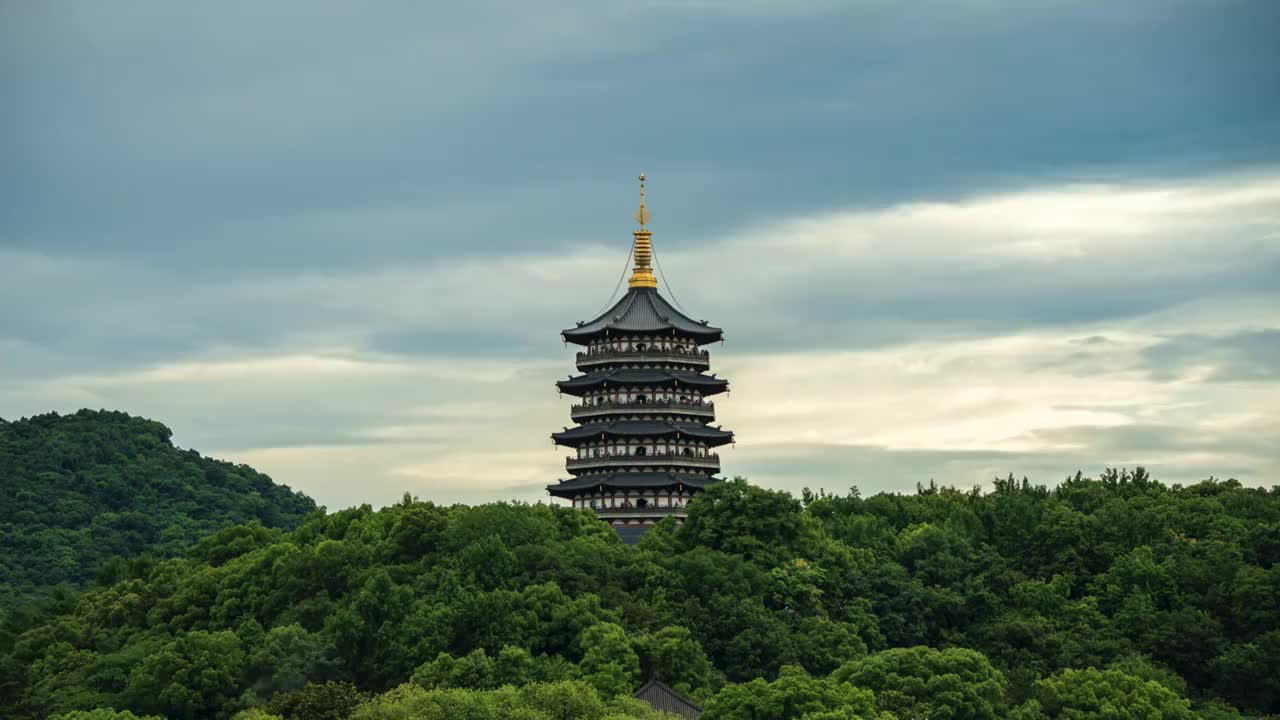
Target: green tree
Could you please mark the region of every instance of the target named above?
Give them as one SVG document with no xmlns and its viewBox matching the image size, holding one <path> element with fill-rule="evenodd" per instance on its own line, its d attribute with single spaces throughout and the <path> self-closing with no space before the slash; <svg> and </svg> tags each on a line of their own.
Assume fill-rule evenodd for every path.
<svg viewBox="0 0 1280 720">
<path fill-rule="evenodd" d="M 795 631 L 794 661 L 812 673 L 823 675 L 830 673 L 845 663 L 866 656 L 868 649 L 861 635 L 859 627 L 849 623 L 833 622 L 823 617 L 812 617 L 801 620 Z"/>
<path fill-rule="evenodd" d="M 263 528 L 294 528 L 316 507 L 312 500 L 245 466 L 218 461 L 173 447 L 170 429 L 159 423 L 118 412 L 83 410 L 70 415 L 45 414 L 10 422 L 0 419 L 0 538 L 0 614 L 24 602 L 46 598 L 60 585 L 79 587 L 91 582 L 105 565 L 117 557 L 103 579 L 113 581 L 128 572 L 129 558 L 179 555 L 196 541 L 229 527 L 251 522 L 233 531 L 237 537 L 223 536 L 204 542 L 207 553 L 217 546 L 218 559 L 244 550 L 254 541 L 247 536 L 274 532 Z"/>
<path fill-rule="evenodd" d="M 299 690 L 276 694 L 266 706 L 266 711 L 285 720 L 345 720 L 367 697 L 353 685 L 346 682 L 329 681 L 323 684 L 309 684 Z"/>
<path fill-rule="evenodd" d="M 1065 669 L 1096 668 L 1137 682 L 1131 692 L 1109 680 L 1094 697 L 1146 698 L 1149 683 L 1215 718 L 1276 712 L 1280 576 L 1269 543 L 1280 524 L 1280 492 L 1221 481 L 1166 487 L 1143 473 L 1116 471 L 1095 479 L 1074 476 L 1053 489 L 1002 479 L 991 494 L 927 485 L 910 494 L 808 494 L 803 502 L 736 482 L 706 496 L 696 524 L 662 528 L 630 548 L 589 512 L 516 503 L 443 507 L 408 498 L 392 506 L 311 513 L 291 532 L 251 523 L 211 531 L 173 552 L 110 562 L 96 574 L 102 585 L 49 593 L 0 617 L 0 708 L 17 720 L 97 708 L 217 720 L 337 680 L 370 697 L 369 710 L 411 719 L 415 701 L 443 717 L 539 718 L 554 700 L 607 716 L 635 714 L 629 694 L 644 678 L 658 676 L 709 707 L 782 707 L 796 716 L 832 718 L 891 713 L 937 717 L 1041 716 L 1080 705 L 1054 699 L 1071 689 Z M 101 544 L 131 543 L 153 531 L 144 513 L 127 508 L 132 478 L 113 471 L 168 445 L 152 427 L 121 439 L 106 435 L 100 452 L 36 425 L 22 425 L 49 471 L 100 487 L 117 506 Z M 48 545 L 62 563 L 74 528 L 51 526 L 25 541 Z M 188 484 L 240 485 L 251 471 L 220 467 Z M 29 508 L 31 488 L 0 498 Z M 829 705 L 853 688 L 861 693 L 854 705 Z M 197 519 L 203 505 L 193 500 L 181 511 Z"/>
<path fill-rule="evenodd" d="M 462 657 L 456 658 L 446 653 L 441 653 L 433 660 L 420 666 L 413 674 L 413 682 L 426 689 L 462 688 L 479 689 L 492 689 L 496 687 L 495 678 L 495 663 L 482 649 L 478 648 Z"/>
<path fill-rule="evenodd" d="M 243 710 L 231 717 L 231 720 L 284 720 L 280 716 L 272 714 L 261 708 L 254 707 Z"/>
<path fill-rule="evenodd" d="M 700 697 L 723 684 L 723 677 L 714 667 L 698 642 L 687 628 L 680 626 L 668 626 L 654 632 L 641 635 L 635 638 L 634 645 L 640 660 L 643 677 L 661 680 L 680 692 Z"/>
<path fill-rule="evenodd" d="M 1002 717 L 1006 706 L 1004 678 L 981 653 L 966 649 L 954 648 L 939 651 L 923 647 L 886 650 L 846 664 L 831 675 L 833 680 L 874 691 L 880 708 L 903 717 L 935 718 L 939 720 L 984 720 Z"/>
<path fill-rule="evenodd" d="M 165 720 L 158 715 L 135 715 L 127 710 L 109 710 L 109 708 L 97 708 L 97 710 L 76 710 L 59 715 L 51 716 L 49 720 Z"/>
<path fill-rule="evenodd" d="M 666 720 L 663 716 L 644 704 L 629 698 L 605 699 L 588 683 L 567 681 L 552 683 L 534 683 L 518 688 L 506 686 L 494 690 L 482 691 L 455 688 L 427 690 L 416 685 L 405 685 L 383 694 L 358 707 L 351 716 L 352 720 Z"/>
<path fill-rule="evenodd" d="M 583 650 L 583 658 L 579 666 L 584 680 L 590 683 L 602 696 L 609 697 L 628 694 L 637 686 L 640 671 L 639 660 L 624 629 L 614 623 L 601 623 L 585 629 L 579 642 Z"/>
<path fill-rule="evenodd" d="M 1097 718 L 1120 720 L 1194 720 L 1190 702 L 1154 680 L 1146 680 L 1119 670 L 1101 670 L 1090 668 L 1082 670 L 1068 669 L 1037 682 L 1034 687 L 1034 699 L 1018 709 L 1015 717 L 1021 720 L 1044 718 L 1052 720 L 1083 720 Z"/>
<path fill-rule="evenodd" d="M 539 665 L 528 651 L 522 647 L 514 646 L 504 646 L 494 659 L 493 668 L 495 686 L 509 685 L 520 686 L 542 679 L 539 672 Z"/>
<path fill-rule="evenodd" d="M 309 681 L 324 680 L 335 677 L 341 672 L 341 666 L 336 657 L 336 648 L 323 636 L 311 633 L 295 623 L 276 627 L 245 644 L 247 651 L 246 678 L 257 698 L 269 698 L 276 692 L 301 690 Z"/>
<path fill-rule="evenodd" d="M 742 477 L 718 483 L 698 495 L 690 505 L 687 518 L 677 533 L 685 548 L 702 546 L 774 564 L 789 557 L 810 529 L 801 504 L 787 493 L 767 490 L 747 483 Z"/>
<path fill-rule="evenodd" d="M 795 718 L 818 719 L 838 718 L 842 720 L 871 720 L 877 718 L 892 718 L 876 709 L 874 694 L 870 691 L 828 678 L 814 678 L 797 667 L 785 667 L 776 680 L 769 682 L 759 679 L 746 683 L 726 686 L 708 702 L 701 720 L 738 720 L 745 717 L 754 720 L 791 720 Z"/>
<path fill-rule="evenodd" d="M 208 632 L 194 631 L 178 638 L 147 659 L 129 675 L 127 693 L 132 707 L 175 719 L 192 720 L 218 714 L 239 692 L 245 660 L 239 638 L 231 631 Z"/>
<path fill-rule="evenodd" d="M 1253 642 L 1233 645 L 1212 661 L 1212 665 L 1218 689 L 1222 696 L 1245 707 L 1271 713 L 1280 713 L 1280 629 L 1259 636 Z"/>
</svg>

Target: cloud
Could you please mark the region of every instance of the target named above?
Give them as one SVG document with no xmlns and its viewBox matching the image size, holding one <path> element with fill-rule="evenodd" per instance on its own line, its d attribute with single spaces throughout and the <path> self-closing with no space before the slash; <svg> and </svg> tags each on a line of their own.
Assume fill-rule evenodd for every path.
<svg viewBox="0 0 1280 720">
<path fill-rule="evenodd" d="M 1149 3 L 934 1 L 910 8 L 889 3 L 652 2 L 481 4 L 445 9 L 404 2 L 380 10 L 323 4 L 304 15 L 236 1 L 179 13 L 160 2 L 117 8 L 47 4 L 0 8 L 0 93 L 15 100 L 0 129 L 0 415 L 107 406 L 153 416 L 173 425 L 180 442 L 256 464 L 332 505 L 393 500 L 405 489 L 436 498 L 541 497 L 540 483 L 563 472 L 545 434 L 569 421 L 549 384 L 572 369 L 556 332 L 599 309 L 622 268 L 638 171 L 647 171 L 664 291 L 729 332 L 715 369 L 735 382 L 720 421 L 740 434 L 725 468 L 773 484 L 822 484 L 847 462 L 908 489 L 923 474 L 967 485 L 1010 470 L 1049 481 L 1080 466 L 1145 459 L 1178 477 L 1215 472 L 1262 482 L 1275 474 L 1275 453 L 1248 444 L 1274 421 L 1280 218 L 1280 95 L 1272 81 L 1274 4 L 1263 0 Z"/>
<path fill-rule="evenodd" d="M 808 445 L 772 445 L 743 450 L 735 456 L 735 470 L 758 482 L 765 478 L 769 486 L 797 493 L 804 488 L 842 494 L 855 487 L 864 494 L 914 491 L 917 483 L 927 485 L 930 481 L 965 488 L 989 488 L 993 478 L 1026 477 L 1037 483 L 1054 484 L 1079 471 L 1093 477 L 1106 468 L 1144 466 L 1163 482 L 1189 484 L 1213 477 L 1222 478 L 1235 477 L 1249 484 L 1271 486 L 1280 467 L 1269 453 L 1230 459 L 1220 454 L 1197 456 L 1189 453 L 1145 452 L 1114 453 L 1083 446 L 1078 450 L 1021 452 L 992 451 L 899 450 L 877 446 L 812 444 Z M 1079 436 L 1097 437 L 1097 431 L 1081 430 Z"/>
<path fill-rule="evenodd" d="M 569 242 L 597 242 L 631 209 L 631 177 L 645 169 L 654 179 L 655 200 L 667 194 L 660 216 L 692 246 L 719 235 L 728 221 L 812 215 L 853 204 L 870 207 L 1073 180 L 1210 174 L 1245 165 L 1280 162 L 1273 136 L 1280 100 L 1270 80 L 1273 3 L 1261 0 L 1210 7 L 1194 0 L 1134 4 L 939 2 L 903 7 L 877 2 L 837 3 L 475 3 L 447 9 L 399 2 L 379 11 L 325 3 L 304 16 L 233 1 L 175 14 L 165 3 L 135 2 L 126 10 L 46 4 L 8 7 L 0 31 L 0 87 L 16 109 L 1 118 L 0 245 L 58 256 L 92 256 L 168 268 L 193 279 L 294 269 L 324 271 L 517 251 L 558 252 Z"/>
<path fill-rule="evenodd" d="M 1264 173 L 1179 181 L 1055 187 L 948 202 L 910 203 L 877 210 L 836 212 L 728 230 L 709 244 L 689 247 L 682 232 L 658 224 L 655 238 L 662 267 L 681 302 L 726 327 L 733 349 L 751 352 L 822 347 L 873 347 L 937 336 L 972 337 L 1040 327 L 1119 323 L 1171 312 L 1162 322 L 1178 328 L 1201 306 L 1209 316 L 1198 321 L 1219 333 L 1265 325 L 1275 302 L 1274 278 L 1280 271 L 1280 179 Z M 0 302 L 33 310 L 6 319 L 6 335 L 100 364 L 164 362 L 217 349 L 233 352 L 290 352 L 295 348 L 355 348 L 387 353 L 529 357 L 544 360 L 554 357 L 554 331 L 597 310 L 621 269 L 626 232 L 619 230 L 609 248 L 599 242 L 554 253 L 524 253 L 323 272 L 300 269 L 275 274 L 193 279 L 177 272 L 118 261 L 69 259 L 21 251 L 0 252 Z M 1022 243 L 1030 236 L 1045 248 L 1070 248 L 1070 254 L 1027 254 Z M 43 364 L 14 371 L 42 372 Z"/>
<path fill-rule="evenodd" d="M 701 247 L 660 251 L 681 301 L 728 329 L 730 343 L 714 349 L 716 371 L 734 382 L 732 395 L 717 400 L 719 422 L 736 431 L 739 443 L 724 453 L 726 473 L 746 473 L 770 485 L 827 487 L 853 473 L 865 489 L 907 489 L 923 478 L 968 485 L 1012 472 L 1048 482 L 1080 469 L 1143 463 L 1180 482 L 1215 473 L 1261 484 L 1274 476 L 1278 454 L 1255 438 L 1274 436 L 1280 387 L 1269 367 L 1280 295 L 1269 274 L 1276 257 L 1280 180 L 1256 173 L 1180 181 L 1056 187 L 787 219 L 728 233 Z M 572 349 L 560 348 L 556 332 L 598 309 L 619 269 L 621 241 L 611 251 L 600 247 L 371 269 L 207 281 L 178 290 L 181 279 L 146 268 L 27 255 L 7 271 L 13 301 L 55 280 L 61 286 L 26 323 L 9 324 L 0 403 L 8 415 L 86 407 L 120 407 L 169 422 L 180 442 L 253 464 L 332 505 L 394 501 L 404 491 L 447 500 L 482 499 L 512 492 L 527 500 L 542 497 L 539 484 L 562 476 L 563 450 L 552 449 L 546 434 L 570 423 L 551 383 L 571 372 Z M 678 239 L 658 233 L 659 248 L 679 248 Z"/>
<path fill-rule="evenodd" d="M 1144 358 L 1154 378 L 1162 380 L 1175 380 L 1191 375 L 1197 375 L 1210 382 L 1274 382 L 1280 379 L 1280 329 L 1267 329 L 1223 335 L 1181 334 L 1172 336 L 1144 350 Z"/>
</svg>

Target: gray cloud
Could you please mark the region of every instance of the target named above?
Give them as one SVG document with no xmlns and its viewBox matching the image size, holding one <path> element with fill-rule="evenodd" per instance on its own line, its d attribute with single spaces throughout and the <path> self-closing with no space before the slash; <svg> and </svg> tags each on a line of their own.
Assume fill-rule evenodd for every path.
<svg viewBox="0 0 1280 720">
<path fill-rule="evenodd" d="M 1280 330 L 1265 329 L 1223 335 L 1183 334 L 1170 337 L 1144 351 L 1143 358 L 1154 378 L 1161 380 L 1177 380 L 1196 368 L 1206 367 L 1210 369 L 1206 379 L 1215 382 L 1280 382 Z"/>
<path fill-rule="evenodd" d="M 812 4 L 794 13 L 665 3 L 436 8 L 407 3 L 376 13 L 331 5 L 305 13 L 270 13 L 251 3 L 224 3 L 177 15 L 161 3 L 113 7 L 8 7 L 0 85 L 20 110 L 1 121 L 0 210 L 8 220 L 0 246 L 117 258 L 178 269 L 189 277 L 352 266 L 524 250 L 559 251 L 569 244 L 608 237 L 632 204 L 630 179 L 639 168 L 652 173 L 666 227 L 683 228 L 680 243 L 695 247 L 744 215 L 764 219 L 857 204 L 877 206 L 915 197 L 950 197 L 1050 180 L 1188 174 L 1280 159 L 1270 138 L 1280 119 L 1280 101 L 1265 69 L 1276 61 L 1267 32 L 1277 14 L 1265 0 L 1211 7 L 1187 0 L 1113 9 L 1101 3 L 1041 3 L 1013 8 L 974 1 L 905 8 L 871 4 Z"/>
<path fill-rule="evenodd" d="M 761 445 L 729 453 L 730 471 L 794 493 L 805 487 L 841 494 L 856 486 L 863 493 L 914 491 L 917 483 L 927 484 L 931 481 L 963 488 L 978 486 L 989 487 L 992 477 L 1027 477 L 1035 483 L 1052 485 L 1079 471 L 1092 476 L 1109 467 L 1145 467 L 1163 482 L 1189 484 L 1212 477 L 1233 477 L 1249 484 L 1273 485 L 1280 466 L 1273 449 L 1246 432 L 1209 437 L 1184 427 L 1152 425 L 1126 428 L 1076 427 L 1036 433 L 1043 438 L 1076 446 L 1074 450 L 1038 450 L 1031 452 L 988 450 L 909 450 L 857 445 Z M 1213 452 L 1209 457 L 1196 454 L 1205 450 Z M 1280 430 L 1274 423 L 1267 430 Z"/>
<path fill-rule="evenodd" d="M 1265 176 L 1181 186 L 1188 196 L 1240 195 L 1251 199 L 1216 201 L 1194 211 L 1173 202 L 1146 207 L 1144 197 L 1169 189 L 1046 190 L 1044 198 L 1014 195 L 972 200 L 967 205 L 911 206 L 817 218 L 720 238 L 710 248 L 685 249 L 661 233 L 657 239 L 678 250 L 661 252 L 680 301 L 727 329 L 732 352 L 808 351 L 817 348 L 873 348 L 940 338 L 960 339 L 1035 329 L 1126 322 L 1210 298 L 1230 298 L 1250 293 L 1274 299 L 1280 256 L 1261 219 L 1280 209 L 1280 201 Z M 483 356 L 544 361 L 560 355 L 557 330 L 596 311 L 626 258 L 618 241 L 610 251 L 592 247 L 559 255 L 520 255 L 407 264 L 393 269 L 191 278 L 179 272 L 117 260 L 69 259 L 0 249 L 0 304 L 23 310 L 6 317 L 0 329 L 20 351 L 5 359 L 13 376 L 46 376 L 71 370 L 124 368 L 216 354 L 288 352 L 299 347 L 425 357 Z M 1096 342 L 1041 359 L 1043 367 L 1071 367 L 1080 375 L 1117 369 Z M 1048 232 L 1036 226 L 1042 203 L 1099 215 L 1096 222 Z M 1151 227 L 1133 238 L 1114 235 L 1137 222 Z M 992 213 L 1004 213 L 999 227 L 985 224 Z M 1023 248 L 1024 236 L 1044 244 Z"/>
</svg>

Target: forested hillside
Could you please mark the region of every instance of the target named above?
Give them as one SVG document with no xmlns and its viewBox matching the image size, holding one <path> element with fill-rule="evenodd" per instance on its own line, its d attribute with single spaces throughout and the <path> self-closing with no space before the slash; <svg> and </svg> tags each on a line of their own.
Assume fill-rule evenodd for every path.
<svg viewBox="0 0 1280 720">
<path fill-rule="evenodd" d="M 367 507 L 311 516 L 292 533 L 251 524 L 228 528 L 199 542 L 183 557 L 135 567 L 79 599 L 0 635 L 0 703 L 15 718 L 41 718 L 91 708 L 170 718 L 443 718 L 582 719 L 654 717 L 625 697 L 649 676 L 665 680 L 706 706 L 705 720 L 972 718 L 1229 718 L 1280 713 L 1280 494 L 1227 481 L 1168 488 L 1140 472 L 1069 479 L 1054 490 L 1006 480 L 986 494 L 928 487 L 913 495 L 791 497 L 737 480 L 716 487 L 694 502 L 684 526 L 661 526 L 629 549 L 588 513 L 555 507 L 500 504 L 446 507 L 410 500 L 377 512 Z"/>
<path fill-rule="evenodd" d="M 248 467 L 204 458 L 194 451 L 174 448 L 170 429 L 159 423 L 117 412 L 83 410 L 73 415 L 48 414 L 11 422 L 0 419 L 0 614 L 20 600 L 31 601 L 59 584 L 79 585 L 91 579 L 110 557 L 134 558 L 147 553 L 170 557 L 221 528 L 256 520 L 267 526 L 293 528 L 315 507 L 314 502 Z"/>
</svg>

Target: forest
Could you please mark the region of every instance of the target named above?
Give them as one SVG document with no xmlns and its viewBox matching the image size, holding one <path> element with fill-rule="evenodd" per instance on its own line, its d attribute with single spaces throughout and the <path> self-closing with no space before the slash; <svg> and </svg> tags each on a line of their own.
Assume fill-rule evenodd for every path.
<svg viewBox="0 0 1280 720">
<path fill-rule="evenodd" d="M 13 606 L 56 591 L 82 586 L 110 561 L 147 555 L 174 556 L 196 541 L 226 527 L 255 520 L 269 527 L 295 528 L 315 507 L 314 502 L 246 466 L 217 461 L 173 446 L 170 429 L 159 423 L 118 412 L 83 410 L 71 415 L 46 414 L 11 422 L 0 419 L 0 617 Z"/>
<path fill-rule="evenodd" d="M 153 553 L 106 563 L 84 592 L 48 594 L 7 615 L 0 630 L 0 703 L 11 717 L 110 720 L 142 718 L 268 720 L 394 720 L 427 719 L 594 720 L 662 717 L 630 696 L 647 678 L 661 679 L 704 706 L 704 720 L 834 720 L 1268 717 L 1280 709 L 1280 492 L 1211 479 L 1189 486 L 1167 486 L 1140 469 L 1071 477 L 1051 488 L 1008 477 L 981 491 L 922 485 L 914 494 L 842 495 L 774 492 L 738 478 L 715 486 L 692 503 L 686 523 L 666 521 L 629 548 L 588 512 L 543 504 L 438 505 L 408 496 L 392 507 L 310 512 L 295 529 L 266 527 L 264 519 L 221 528 L 169 558 Z"/>
</svg>

